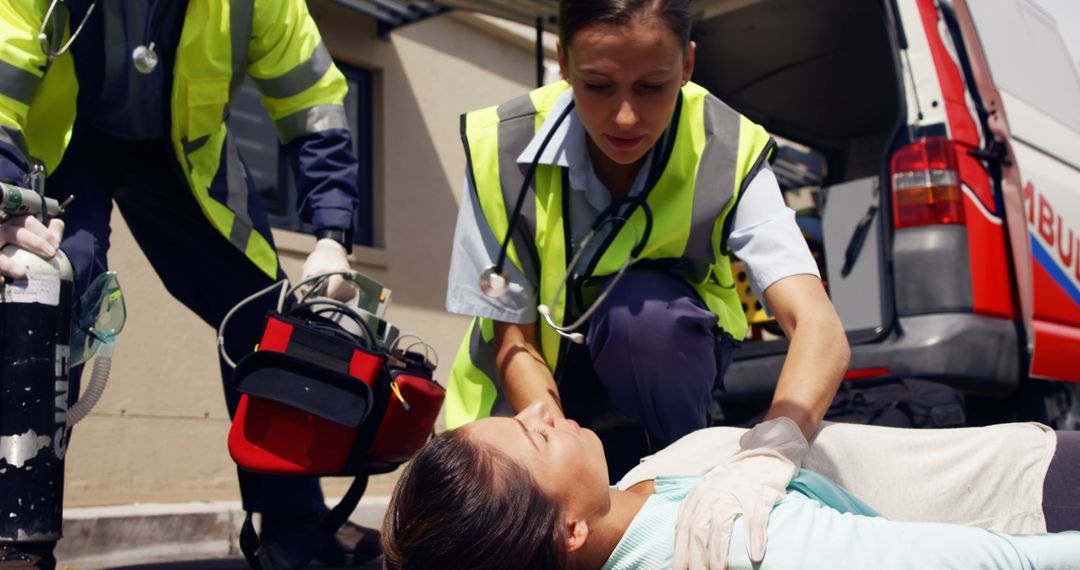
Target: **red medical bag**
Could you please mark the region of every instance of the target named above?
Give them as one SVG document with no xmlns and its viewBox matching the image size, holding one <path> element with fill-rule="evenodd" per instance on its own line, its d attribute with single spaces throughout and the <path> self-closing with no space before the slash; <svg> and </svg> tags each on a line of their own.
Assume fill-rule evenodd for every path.
<svg viewBox="0 0 1080 570">
<path fill-rule="evenodd" d="M 263 337 L 256 351 L 239 360 L 233 377 L 241 395 L 228 438 L 229 452 L 237 464 L 246 470 L 263 473 L 309 475 L 360 475 L 390 472 L 417 451 L 430 437 L 446 391 L 432 379 L 434 367 L 424 355 L 395 348 L 384 349 L 365 339 L 347 333 L 331 321 L 314 314 L 286 316 L 276 312 L 268 315 Z"/>
</svg>

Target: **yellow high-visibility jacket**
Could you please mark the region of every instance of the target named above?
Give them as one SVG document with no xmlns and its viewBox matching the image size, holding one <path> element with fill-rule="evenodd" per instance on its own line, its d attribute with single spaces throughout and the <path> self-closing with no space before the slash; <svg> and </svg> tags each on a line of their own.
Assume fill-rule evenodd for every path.
<svg viewBox="0 0 1080 570">
<path fill-rule="evenodd" d="M 349 129 L 343 105 L 347 88 L 345 78 L 333 63 L 303 0 L 189 0 L 176 54 L 170 101 L 171 142 L 190 188 L 210 223 L 271 278 L 278 277 L 277 259 L 269 240 L 256 230 L 247 210 L 249 189 L 240 166 L 238 149 L 225 124 L 230 103 L 239 91 L 247 74 L 254 79 L 283 144 L 300 137 L 332 129 Z M 0 138 L 0 142 L 18 148 L 24 158 L 44 164 L 48 172 L 55 171 L 63 159 L 74 125 L 79 87 L 71 50 L 49 62 L 38 38 L 49 0 L 3 0 L 0 4 Z M 59 47 L 80 22 L 73 22 L 64 3 L 59 3 L 45 28 L 51 45 Z M 229 174 L 214 182 L 222 167 Z"/>
</svg>

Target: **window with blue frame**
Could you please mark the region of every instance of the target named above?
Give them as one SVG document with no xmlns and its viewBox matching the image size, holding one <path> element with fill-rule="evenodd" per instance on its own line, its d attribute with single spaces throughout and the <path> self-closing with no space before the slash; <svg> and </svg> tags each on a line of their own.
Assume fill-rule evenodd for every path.
<svg viewBox="0 0 1080 570">
<path fill-rule="evenodd" d="M 294 174 L 288 160 L 279 151 L 278 139 L 273 124 L 264 108 L 259 104 L 260 94 L 249 77 L 231 108 L 229 125 L 265 205 L 272 227 L 301 232 L 310 232 L 312 228 L 300 221 L 296 211 L 297 193 Z M 353 137 L 353 149 L 359 161 L 357 184 L 360 200 L 354 216 L 353 243 L 364 246 L 375 246 L 374 223 L 374 200 L 372 184 L 372 72 L 336 63 L 348 81 L 348 93 L 345 100 L 345 107 Z"/>
</svg>

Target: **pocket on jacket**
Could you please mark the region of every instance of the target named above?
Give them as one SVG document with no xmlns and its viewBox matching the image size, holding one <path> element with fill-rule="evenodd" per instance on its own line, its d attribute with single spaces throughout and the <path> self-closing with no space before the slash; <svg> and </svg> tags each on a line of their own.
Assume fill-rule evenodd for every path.
<svg viewBox="0 0 1080 570">
<path fill-rule="evenodd" d="M 187 80 L 187 138 L 192 141 L 214 133 L 219 129 L 224 120 L 225 107 L 228 103 L 230 79 L 228 76 L 191 79 Z"/>
</svg>

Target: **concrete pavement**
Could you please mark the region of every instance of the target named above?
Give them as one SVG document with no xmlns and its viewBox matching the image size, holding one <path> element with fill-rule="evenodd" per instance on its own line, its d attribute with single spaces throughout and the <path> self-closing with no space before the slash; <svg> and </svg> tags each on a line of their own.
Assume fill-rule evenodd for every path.
<svg viewBox="0 0 1080 570">
<path fill-rule="evenodd" d="M 58 568 L 66 570 L 240 570 L 248 568 L 238 548 L 239 531 L 245 517 L 238 501 L 209 502 L 157 504 L 144 504 L 64 509 L 64 536 L 57 549 Z M 379 528 L 389 500 L 387 496 L 364 496 L 350 520 L 355 523 L 367 527 Z M 379 569 L 382 565 L 376 562 L 363 568 Z M 330 507 L 338 502 L 335 498 L 327 500 Z"/>
</svg>

